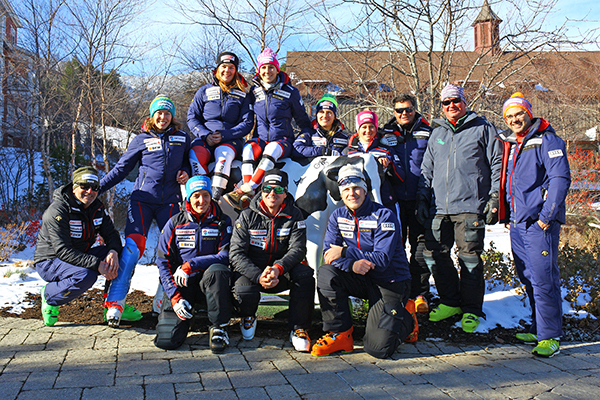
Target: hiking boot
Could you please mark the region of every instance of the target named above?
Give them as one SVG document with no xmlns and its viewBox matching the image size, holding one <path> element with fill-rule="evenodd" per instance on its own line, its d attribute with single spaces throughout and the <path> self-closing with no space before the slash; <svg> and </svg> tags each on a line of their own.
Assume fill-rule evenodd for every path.
<svg viewBox="0 0 600 400">
<path fill-rule="evenodd" d="M 559 341 L 555 339 L 546 339 L 548 340 L 543 340 L 538 343 L 536 347 L 532 350 L 532 354 L 536 355 L 541 357 L 548 358 L 552 357 L 560 352 L 559 347 Z"/>
<path fill-rule="evenodd" d="M 431 311 L 429 317 L 429 321 L 436 322 L 446 319 L 453 316 L 462 314 L 462 311 L 460 307 L 453 307 L 442 304 L 440 304 Z"/>
<path fill-rule="evenodd" d="M 257 324 L 257 320 L 255 316 L 250 316 L 248 317 L 243 317 L 240 323 L 241 330 L 242 336 L 244 340 L 251 340 L 254 338 Z"/>
<path fill-rule="evenodd" d="M 312 348 L 311 354 L 317 357 L 326 356 L 339 351 L 346 353 L 353 352 L 353 339 L 352 335 L 353 331 L 353 326 L 349 330 L 339 333 L 330 332 L 320 338 Z"/>
<path fill-rule="evenodd" d="M 121 316 L 121 320 L 126 321 L 132 322 L 137 321 L 143 318 L 143 314 L 134 307 L 126 304 L 123 307 L 123 311 Z M 104 311 L 104 320 L 107 321 L 107 312 L 108 308 L 105 304 Z"/>
<path fill-rule="evenodd" d="M 246 183 L 241 186 L 233 191 L 224 195 L 223 194 L 223 199 L 229 204 L 236 210 L 240 211 L 248 207 L 254 191 L 248 183 Z"/>
<path fill-rule="evenodd" d="M 50 327 L 54 326 L 57 320 L 59 313 L 59 306 L 54 306 L 50 305 L 46 302 L 45 293 L 45 285 L 41 289 L 41 299 L 42 305 L 41 309 L 43 320 L 45 325 Z"/>
<path fill-rule="evenodd" d="M 309 352 L 311 349 L 311 342 L 309 337 L 307 333 L 304 329 L 297 329 L 290 332 L 290 341 L 294 347 L 296 351 L 303 352 Z"/>
<path fill-rule="evenodd" d="M 408 343 L 415 343 L 418 339 L 419 327 L 417 318 L 416 313 L 416 300 L 409 299 L 405 307 L 407 311 L 411 314 L 414 324 L 414 328 L 412 332 L 403 340 Z"/>
<path fill-rule="evenodd" d="M 416 312 L 419 313 L 428 313 L 429 311 L 429 307 L 428 302 L 426 298 L 422 296 L 417 296 L 415 300 L 415 304 Z"/>
<path fill-rule="evenodd" d="M 537 344 L 538 340 L 538 338 L 536 334 L 530 333 L 517 333 L 515 336 L 517 340 L 523 341 L 526 344 Z"/>
<path fill-rule="evenodd" d="M 479 318 L 477 315 L 470 313 L 464 313 L 461 322 L 463 331 L 467 333 L 472 333 L 476 330 L 480 323 Z"/>
<path fill-rule="evenodd" d="M 226 325 L 221 326 L 214 326 L 210 328 L 209 334 L 209 338 L 210 348 L 213 353 L 223 353 L 229 344 L 229 338 L 228 334 L 226 330 Z"/>
</svg>

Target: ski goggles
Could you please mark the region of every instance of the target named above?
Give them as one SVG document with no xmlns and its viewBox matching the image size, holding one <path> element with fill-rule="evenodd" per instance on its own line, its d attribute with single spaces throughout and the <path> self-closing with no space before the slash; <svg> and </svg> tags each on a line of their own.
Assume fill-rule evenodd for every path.
<svg viewBox="0 0 600 400">
<path fill-rule="evenodd" d="M 443 106 L 449 106 L 451 103 L 458 104 L 463 100 L 460 98 L 454 98 L 452 99 L 448 99 L 441 102 Z"/>
<path fill-rule="evenodd" d="M 263 186 L 262 188 L 262 192 L 266 194 L 271 193 L 271 191 L 273 191 L 277 194 L 282 194 L 285 192 L 285 188 L 281 186 Z"/>
<path fill-rule="evenodd" d="M 353 186 L 360 186 L 364 185 L 364 181 L 360 177 L 356 177 L 353 176 L 349 177 L 345 177 L 338 181 L 338 184 L 340 188 L 348 187 Z"/>
</svg>

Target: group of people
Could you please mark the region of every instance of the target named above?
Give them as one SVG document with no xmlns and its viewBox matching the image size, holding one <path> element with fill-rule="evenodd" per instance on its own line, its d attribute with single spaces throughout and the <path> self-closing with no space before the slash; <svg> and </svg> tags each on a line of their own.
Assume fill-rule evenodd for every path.
<svg viewBox="0 0 600 400">
<path fill-rule="evenodd" d="M 59 307 L 90 289 L 100 274 L 106 278 L 105 320 L 114 328 L 123 320 L 135 321 L 143 317 L 140 312 L 124 303 L 135 265 L 145 249 L 147 234 L 153 219 L 161 230 L 156 260 L 160 275 L 159 314 L 155 345 L 169 350 L 183 345 L 198 305 L 204 303 L 210 320 L 209 341 L 212 352 L 222 352 L 229 343 L 227 327 L 234 312 L 241 318 L 240 327 L 243 339 L 254 339 L 261 292 L 276 293 L 289 289 L 289 339 L 296 350 L 321 356 L 353 350 L 353 331 L 349 295 L 369 300 L 364 349 L 379 359 L 390 356 L 401 341 L 417 341 L 418 327 L 415 312 L 429 313 L 430 321 L 440 321 L 460 314 L 462 330 L 474 333 L 483 314 L 484 282 L 482 256 L 486 224 L 509 223 L 515 266 L 529 296 L 533 322 L 529 332 L 516 335 L 522 341 L 535 343 L 533 354 L 547 358 L 559 352 L 562 318 L 557 257 L 560 227 L 565 221 L 565 198 L 571 180 L 565 145 L 546 120 L 533 117 L 531 104 L 518 92 L 504 103 L 503 116 L 510 130 L 500 133 L 484 118 L 468 110 L 463 88 L 449 83 L 440 93 L 444 117 L 430 125 L 417 111 L 417 99 L 406 93 L 393 100 L 394 116 L 380 130 L 376 113 L 366 110 L 356 116 L 356 134 L 348 135 L 337 115 L 337 100 L 328 93 L 316 104 L 316 120 L 310 122 L 299 93 L 279 67 L 277 55 L 268 48 L 258 56 L 258 71 L 251 87 L 239 72 L 239 58 L 229 51 L 219 54 L 212 81 L 198 90 L 188 110 L 187 121 L 195 140 L 191 140 L 175 119 L 175 104 L 167 96 L 159 96 L 150 104 L 150 115 L 116 166 L 102 178 L 91 166 L 76 169 L 71 183 L 56 190 L 53 202 L 44 214 L 34 258 L 36 271 L 49 283 L 41 290 L 43 320 L 50 327 L 58 321 Z M 363 153 L 373 154 L 382 169 L 381 204 L 371 201 L 364 172 L 353 164 L 342 166 L 336 178 L 344 205 L 330 215 L 324 240 L 323 263 L 315 272 L 306 262 L 306 223 L 288 188 L 289 177 L 275 163 L 285 157 L 352 156 Z M 98 197 L 124 179 L 139 164 L 139 174 L 130 197 L 125 230 L 125 247 Z M 308 335 L 317 290 L 325 335 L 313 343 Z M 242 158 L 242 181 L 233 191 L 226 193 L 233 159 Z M 241 212 L 235 222 L 223 212 L 219 204 L 221 198 Z M 430 310 L 429 276 L 433 275 L 440 302 Z M 459 273 L 449 251 L 457 244 Z M 292 118 L 301 130 L 297 136 L 292 129 Z M 214 171 L 209 179 L 209 163 L 214 162 Z M 410 258 L 405 253 L 406 240 L 410 245 Z M 94 245 L 99 234 L 104 244 Z M 254 129 L 254 138 L 244 140 Z"/>
</svg>

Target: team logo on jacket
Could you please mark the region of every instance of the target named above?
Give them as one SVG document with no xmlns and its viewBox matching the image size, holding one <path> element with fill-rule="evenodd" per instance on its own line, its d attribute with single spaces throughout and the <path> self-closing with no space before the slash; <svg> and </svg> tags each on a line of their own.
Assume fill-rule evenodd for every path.
<svg viewBox="0 0 600 400">
<path fill-rule="evenodd" d="M 312 137 L 312 141 L 314 146 L 324 146 L 327 144 L 327 140 L 324 138 L 320 137 L 316 136 L 318 137 Z"/>
<path fill-rule="evenodd" d="M 102 224 L 103 218 L 96 218 L 92 220 L 94 221 L 93 222 L 94 226 L 98 226 Z"/>
<path fill-rule="evenodd" d="M 345 145 L 349 144 L 347 139 L 339 138 L 334 138 L 333 141 L 334 144 Z"/>
<path fill-rule="evenodd" d="M 221 97 L 221 92 L 220 87 L 212 87 L 208 89 L 207 89 L 205 93 L 208 101 L 217 100 L 219 100 Z"/>
<path fill-rule="evenodd" d="M 257 102 L 266 100 L 265 99 L 265 95 L 264 91 L 260 88 L 258 87 L 254 89 L 255 101 Z"/>
<path fill-rule="evenodd" d="M 384 231 L 395 231 L 395 223 L 386 222 L 381 224 L 381 230 Z"/>
<path fill-rule="evenodd" d="M 291 95 L 291 93 L 281 89 L 278 89 L 273 92 L 275 96 L 276 95 L 279 96 L 282 98 L 289 99 Z"/>
<path fill-rule="evenodd" d="M 306 228 L 306 224 L 305 221 L 297 221 L 296 225 L 298 229 L 304 229 Z"/>
<path fill-rule="evenodd" d="M 201 234 L 203 238 L 205 237 L 210 238 L 214 238 L 219 236 L 219 231 L 218 229 L 210 228 L 204 228 L 203 230 L 202 228 Z"/>
<path fill-rule="evenodd" d="M 176 235 L 191 235 L 195 234 L 196 231 L 193 229 L 176 229 Z"/>
<path fill-rule="evenodd" d="M 562 157 L 563 155 L 563 154 L 562 150 L 558 149 L 556 150 L 552 150 L 548 152 L 548 156 L 551 158 Z"/>
<path fill-rule="evenodd" d="M 541 253 L 543 257 L 544 255 L 544 257 L 548 256 L 549 252 L 547 250 L 543 250 Z"/>
<path fill-rule="evenodd" d="M 169 142 L 175 142 L 184 143 L 186 142 L 186 138 L 183 136 L 176 135 L 172 135 L 170 136 L 169 137 Z"/>
<path fill-rule="evenodd" d="M 341 233 L 342 237 L 350 239 L 353 239 L 354 237 L 354 233 L 352 232 L 345 231 L 341 231 Z"/>
<path fill-rule="evenodd" d="M 355 222 L 351 220 L 346 218 L 340 217 L 338 217 L 337 220 L 338 224 L 352 224 Z"/>
<path fill-rule="evenodd" d="M 377 227 L 377 221 L 371 221 L 361 220 L 363 221 L 359 221 L 359 228 L 370 229 L 376 229 Z"/>
<path fill-rule="evenodd" d="M 340 231 L 354 231 L 355 227 L 354 225 L 340 224 L 339 223 L 338 227 Z"/>
<path fill-rule="evenodd" d="M 179 248 L 195 248 L 195 242 L 187 241 L 180 241 L 182 242 L 178 242 L 177 244 Z"/>
<path fill-rule="evenodd" d="M 153 151 L 161 151 L 162 149 L 162 143 L 160 139 L 158 138 L 149 138 L 151 139 L 146 139 L 145 138 L 144 143 L 148 151 L 152 152 Z"/>
<path fill-rule="evenodd" d="M 444 145 L 446 143 L 440 138 L 438 138 L 437 141 L 438 144 Z"/>
<path fill-rule="evenodd" d="M 279 236 L 289 236 L 291 231 L 291 229 L 289 228 L 279 228 L 278 230 L 277 228 L 276 235 Z"/>
</svg>

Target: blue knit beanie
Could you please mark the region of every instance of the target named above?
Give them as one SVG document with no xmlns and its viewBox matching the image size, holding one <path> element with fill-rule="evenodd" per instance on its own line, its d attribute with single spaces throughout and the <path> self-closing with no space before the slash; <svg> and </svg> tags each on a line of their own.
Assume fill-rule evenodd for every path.
<svg viewBox="0 0 600 400">
<path fill-rule="evenodd" d="M 154 113 L 158 111 L 163 109 L 169 111 L 172 117 L 175 117 L 175 106 L 173 101 L 168 97 L 163 95 L 159 95 L 152 101 L 149 108 L 150 112 L 150 117 L 153 117 Z"/>
<path fill-rule="evenodd" d="M 186 183 L 186 201 L 190 202 L 189 201 L 192 194 L 198 191 L 204 190 L 208 191 L 212 198 L 211 181 L 209 177 L 201 175 L 197 175 L 190 178 Z"/>
</svg>

